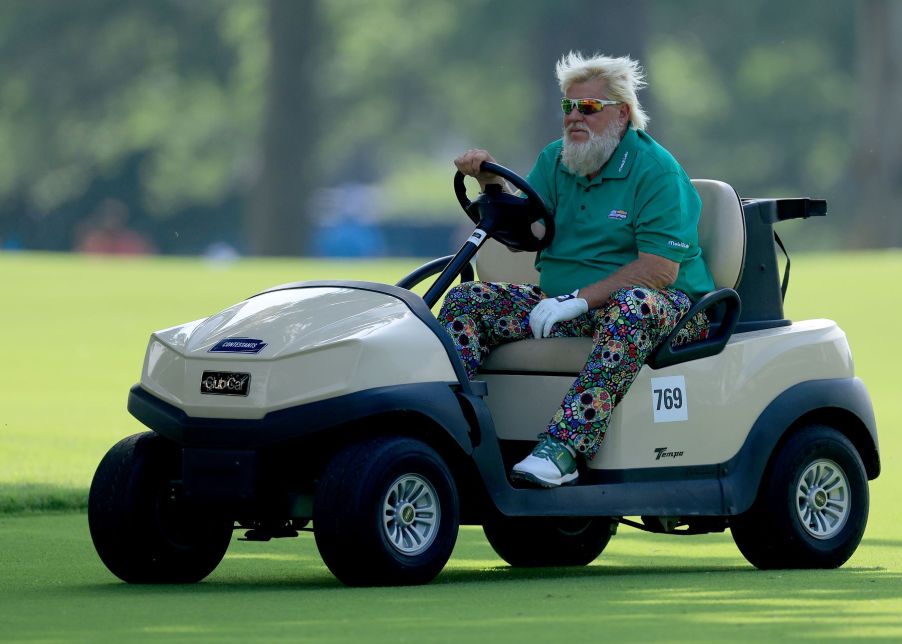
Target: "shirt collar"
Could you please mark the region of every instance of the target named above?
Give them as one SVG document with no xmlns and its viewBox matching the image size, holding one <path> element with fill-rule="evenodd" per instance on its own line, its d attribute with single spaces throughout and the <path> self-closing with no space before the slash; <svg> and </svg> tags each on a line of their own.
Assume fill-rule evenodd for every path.
<svg viewBox="0 0 902 644">
<path fill-rule="evenodd" d="M 638 134 L 636 130 L 628 127 L 626 132 L 619 144 L 610 158 L 605 164 L 596 179 L 600 178 L 605 179 L 621 179 L 628 176 L 637 153 L 638 141 Z"/>
</svg>

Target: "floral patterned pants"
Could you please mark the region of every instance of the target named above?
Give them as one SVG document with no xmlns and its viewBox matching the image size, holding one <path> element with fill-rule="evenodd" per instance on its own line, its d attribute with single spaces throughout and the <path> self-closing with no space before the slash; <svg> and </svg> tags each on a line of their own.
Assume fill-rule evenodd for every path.
<svg viewBox="0 0 902 644">
<path fill-rule="evenodd" d="M 572 320 L 558 323 L 552 328 L 551 337 L 592 336 L 594 346 L 584 367 L 568 391 L 545 431 L 566 442 L 589 459 L 594 457 L 606 431 L 613 408 L 627 392 L 648 356 L 666 337 L 690 308 L 691 300 L 679 290 L 632 287 L 616 290 L 604 305 Z M 475 378 L 479 367 L 491 349 L 500 344 L 532 336 L 528 314 L 545 295 L 538 286 L 483 282 L 467 282 L 451 288 L 437 317 L 448 331 L 471 379 Z M 688 323 L 673 343 L 677 345 L 706 338 L 708 330 L 707 317 L 702 313 Z"/>
</svg>

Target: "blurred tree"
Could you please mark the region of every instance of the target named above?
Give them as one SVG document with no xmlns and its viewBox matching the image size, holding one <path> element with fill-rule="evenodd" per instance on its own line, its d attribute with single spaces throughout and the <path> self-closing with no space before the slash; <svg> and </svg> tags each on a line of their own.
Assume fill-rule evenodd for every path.
<svg viewBox="0 0 902 644">
<path fill-rule="evenodd" d="M 320 128 L 319 107 L 322 103 L 314 81 L 320 61 L 317 55 L 318 41 L 323 31 L 316 0 L 269 0 L 268 25 L 270 60 L 267 82 L 267 96 L 261 140 L 261 171 L 254 192 L 246 226 L 250 239 L 252 253 L 268 255 L 295 255 L 303 250 L 310 226 L 308 207 L 311 192 L 318 183 L 320 163 L 316 148 Z M 336 112 L 342 112 L 341 105 L 336 105 Z"/>
<path fill-rule="evenodd" d="M 452 158 L 464 148 L 477 146 L 493 149 L 499 158 L 517 167 L 511 159 L 532 161 L 531 139 L 525 135 L 535 104 L 531 86 L 519 63 L 528 46 L 521 34 L 504 21 L 513 18 L 485 0 L 436 0 L 426 3 L 419 0 L 343 0 L 323 4 L 324 20 L 332 26 L 334 37 L 326 44 L 320 75 L 329 81 L 323 87 L 322 102 L 344 109 L 333 109 L 323 116 L 324 144 L 319 149 L 326 176 L 336 183 L 379 183 L 384 187 L 382 200 L 374 199 L 371 208 L 378 212 L 390 205 L 391 213 L 419 221 L 439 216 L 459 216 L 451 190 Z M 509 8 L 514 4 L 505 1 L 500 3 Z"/>
<path fill-rule="evenodd" d="M 393 211 L 418 219 L 435 212 L 450 213 L 455 211 L 450 189 L 453 157 L 471 146 L 489 149 L 499 161 L 525 174 L 541 149 L 561 134 L 560 94 L 554 74 L 554 62 L 570 49 L 643 57 L 644 2 L 618 3 L 611 0 L 560 3 L 555 0 L 535 0 L 526 4 L 517 0 L 436 0 L 427 4 L 416 0 L 344 0 L 323 5 L 327 21 L 333 25 L 335 38 L 329 45 L 323 76 L 335 81 L 326 88 L 325 101 L 350 105 L 353 113 L 337 112 L 326 116 L 329 145 L 320 150 L 331 175 L 358 182 L 381 182 L 389 192 Z"/>
<path fill-rule="evenodd" d="M 112 0 L 81 0 L 77 3 L 54 0 L 0 2 L 0 139 L 5 153 L 0 156 L 0 196 L 22 204 L 38 218 L 57 211 L 86 194 L 95 180 L 116 177 L 129 162 L 139 158 L 138 185 L 128 204 L 133 213 L 166 217 L 191 206 L 217 204 L 246 186 L 261 103 L 259 87 L 260 70 L 266 60 L 260 7 L 253 3 L 232 3 L 227 0 L 131 2 Z M 0 218 L 18 217 L 22 210 L 3 209 Z"/>
<path fill-rule="evenodd" d="M 849 153 L 849 90 L 854 74 L 850 55 L 854 45 L 850 26 L 854 19 L 854 4 L 848 0 L 825 3 L 809 0 L 792 3 L 765 2 L 725 4 L 704 0 L 687 0 L 681 4 L 658 4 L 650 40 L 651 91 L 658 102 L 657 122 L 693 176 L 718 177 L 735 183 L 742 194 L 750 195 L 777 190 L 798 190 L 801 185 L 817 192 L 834 188 L 842 177 L 842 169 Z"/>
<path fill-rule="evenodd" d="M 237 151 L 248 148 L 246 119 L 257 115 L 242 105 L 253 101 L 254 89 L 243 86 L 249 79 L 241 75 L 244 55 L 234 38 L 234 22 L 243 22 L 241 38 L 247 40 L 254 18 L 225 0 L 186 2 L 178 0 L 121 3 L 114 0 L 82 0 L 78 3 L 42 1 L 0 3 L 0 97 L 0 132 L 8 152 L 0 163 L 0 192 L 22 191 L 41 209 L 51 209 L 83 190 L 93 175 L 107 173 L 133 153 L 150 150 L 143 171 L 149 209 L 165 213 L 191 199 L 218 199 L 234 178 L 234 161 Z"/>
<path fill-rule="evenodd" d="M 902 113 L 902 42 L 898 36 L 902 31 L 902 4 L 896 0 L 861 0 L 856 4 L 858 92 L 849 99 L 854 103 L 855 147 L 849 177 L 852 181 L 849 187 L 855 199 L 854 226 L 850 227 L 850 242 L 858 247 L 902 246 L 902 219 L 899 215 L 899 205 L 902 201 L 902 129 L 897 116 Z"/>
<path fill-rule="evenodd" d="M 843 238 L 851 220 L 842 214 L 854 205 L 848 197 L 847 170 L 853 147 L 852 113 L 855 105 L 854 32 L 856 4 L 853 0 L 778 2 L 721 3 L 710 0 L 686 0 L 680 3 L 656 3 L 649 37 L 650 91 L 655 97 L 656 111 L 652 116 L 656 136 L 675 153 L 691 176 L 720 179 L 731 183 L 743 197 L 807 195 L 829 199 L 831 216 L 821 221 L 782 224 L 780 230 L 794 248 L 835 243 Z"/>
<path fill-rule="evenodd" d="M 414 219 L 458 216 L 450 188 L 453 156 L 468 147 L 485 147 L 513 169 L 527 172 L 541 147 L 561 133 L 553 62 L 569 49 L 633 55 L 647 68 L 650 87 L 639 96 L 651 113 L 651 134 L 674 152 L 691 174 L 728 180 L 745 196 L 806 193 L 831 199 L 831 214 L 852 208 L 865 216 L 826 218 L 838 239 L 855 239 L 859 245 L 900 243 L 902 221 L 889 215 L 898 195 L 900 134 L 890 118 L 899 105 L 899 3 L 892 0 L 813 0 L 724 3 L 708 0 L 662 2 L 467 0 L 203 0 L 6 0 L 0 10 L 0 238 L 17 227 L 26 211 L 47 248 L 64 248 L 68 236 L 59 231 L 112 193 L 169 238 L 157 243 L 168 252 L 193 252 L 205 237 L 238 233 L 241 209 L 250 234 L 239 237 L 261 253 L 296 253 L 307 235 L 303 226 L 318 214 L 308 200 L 314 186 L 362 183 L 382 185 L 367 206 Z"/>
</svg>

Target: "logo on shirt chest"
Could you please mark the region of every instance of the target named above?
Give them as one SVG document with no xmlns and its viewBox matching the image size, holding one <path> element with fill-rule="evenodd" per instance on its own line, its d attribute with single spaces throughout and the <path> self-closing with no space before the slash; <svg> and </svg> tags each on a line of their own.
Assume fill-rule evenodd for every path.
<svg viewBox="0 0 902 644">
<path fill-rule="evenodd" d="M 628 215 L 627 211 L 623 210 L 616 209 L 612 210 L 608 213 L 608 218 L 612 220 L 618 220 L 618 221 L 626 219 Z"/>
</svg>

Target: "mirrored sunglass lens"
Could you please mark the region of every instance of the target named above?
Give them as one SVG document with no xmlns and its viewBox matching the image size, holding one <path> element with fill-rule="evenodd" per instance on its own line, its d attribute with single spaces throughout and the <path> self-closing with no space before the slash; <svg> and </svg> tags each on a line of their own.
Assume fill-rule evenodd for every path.
<svg viewBox="0 0 902 644">
<path fill-rule="evenodd" d="M 561 103 L 562 111 L 566 114 L 570 114 L 574 106 L 574 102 L 569 99 L 562 99 Z"/>
<path fill-rule="evenodd" d="M 604 104 L 599 101 L 590 99 L 583 99 L 576 102 L 576 107 L 583 115 L 596 113 L 603 110 Z"/>
</svg>

